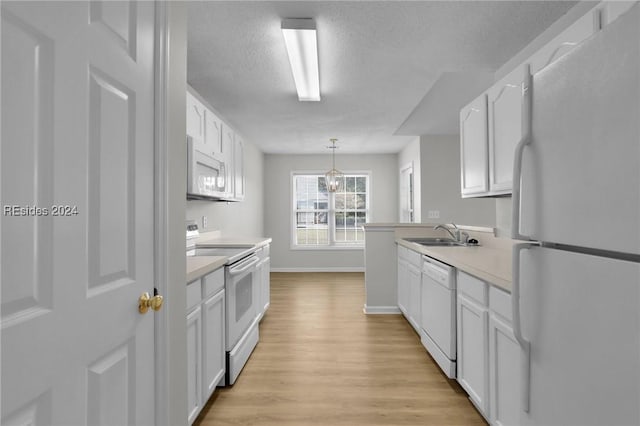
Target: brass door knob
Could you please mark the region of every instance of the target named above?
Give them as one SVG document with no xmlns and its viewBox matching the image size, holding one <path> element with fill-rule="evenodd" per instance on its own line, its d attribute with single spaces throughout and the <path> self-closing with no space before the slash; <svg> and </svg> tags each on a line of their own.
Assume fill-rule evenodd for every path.
<svg viewBox="0 0 640 426">
<path fill-rule="evenodd" d="M 141 314 L 145 314 L 150 308 L 155 311 L 160 310 L 163 304 L 163 297 L 159 295 L 155 295 L 152 298 L 148 292 L 144 292 L 139 298 L 138 303 L 138 309 Z"/>
</svg>

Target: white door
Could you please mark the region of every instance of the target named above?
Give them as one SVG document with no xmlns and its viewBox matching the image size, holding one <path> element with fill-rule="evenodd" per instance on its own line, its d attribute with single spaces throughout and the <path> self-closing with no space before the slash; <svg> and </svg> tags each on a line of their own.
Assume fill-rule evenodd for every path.
<svg viewBox="0 0 640 426">
<path fill-rule="evenodd" d="M 150 2 L 2 2 L 2 98 L 1 197 L 4 213 L 1 217 L 1 300 L 2 424 L 48 425 L 135 425 L 154 424 L 154 315 L 140 315 L 137 300 L 142 292 L 153 292 L 154 142 L 154 4 Z"/>
<path fill-rule="evenodd" d="M 413 181 L 413 161 L 400 170 L 400 223 L 414 223 L 414 212 Z"/>
</svg>

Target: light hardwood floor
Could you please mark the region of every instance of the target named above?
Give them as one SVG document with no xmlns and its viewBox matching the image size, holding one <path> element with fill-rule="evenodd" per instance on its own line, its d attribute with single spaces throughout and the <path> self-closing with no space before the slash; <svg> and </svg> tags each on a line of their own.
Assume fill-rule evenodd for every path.
<svg viewBox="0 0 640 426">
<path fill-rule="evenodd" d="M 226 425 L 486 425 L 456 382 L 447 379 L 428 355 L 410 325 L 399 315 L 365 315 L 362 310 L 364 302 L 364 273 L 271 273 L 271 305 L 260 326 L 260 341 L 234 386 L 217 389 L 194 424 L 202 426 Z"/>
</svg>

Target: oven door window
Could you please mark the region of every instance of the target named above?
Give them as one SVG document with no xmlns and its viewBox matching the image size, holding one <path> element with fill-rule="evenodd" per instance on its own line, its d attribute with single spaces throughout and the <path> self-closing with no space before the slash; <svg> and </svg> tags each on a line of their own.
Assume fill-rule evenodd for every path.
<svg viewBox="0 0 640 426">
<path fill-rule="evenodd" d="M 235 322 L 237 323 L 251 310 L 253 303 L 253 273 L 247 274 L 238 281 L 235 287 Z"/>
</svg>

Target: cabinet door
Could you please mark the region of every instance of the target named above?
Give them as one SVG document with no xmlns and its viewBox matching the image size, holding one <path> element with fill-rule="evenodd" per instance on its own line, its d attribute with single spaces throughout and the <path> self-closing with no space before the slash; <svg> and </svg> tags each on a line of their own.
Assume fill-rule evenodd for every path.
<svg viewBox="0 0 640 426">
<path fill-rule="evenodd" d="M 267 257 L 264 261 L 262 268 L 262 277 L 261 282 L 262 286 L 261 297 L 262 301 L 261 305 L 263 308 L 263 315 L 270 306 L 270 257 Z"/>
<path fill-rule="evenodd" d="M 202 354 L 203 386 L 203 405 L 208 399 L 225 373 L 225 313 L 224 309 L 225 301 L 225 291 L 221 290 L 203 303 L 203 327 L 202 342 L 203 350 Z"/>
<path fill-rule="evenodd" d="M 467 392 L 473 402 L 483 415 L 487 415 L 489 407 L 487 402 L 488 388 L 488 312 L 486 308 L 459 294 L 457 298 L 457 349 L 458 353 L 457 364 L 457 379 L 460 384 Z"/>
<path fill-rule="evenodd" d="M 490 345 L 489 355 L 490 359 L 490 384 L 491 414 L 491 424 L 497 426 L 515 425 L 519 423 L 520 395 L 520 347 L 514 336 L 510 325 L 492 313 L 489 321 L 490 337 L 489 341 Z"/>
<path fill-rule="evenodd" d="M 232 128 L 223 123 L 222 142 L 223 157 L 226 166 L 225 171 L 226 182 L 225 191 L 230 199 L 234 196 L 235 175 L 234 166 L 235 168 L 234 155 L 235 133 Z"/>
<path fill-rule="evenodd" d="M 487 193 L 488 189 L 488 145 L 487 122 L 487 96 L 484 94 L 461 110 L 460 115 L 461 170 L 461 192 L 463 197 L 482 195 Z"/>
<path fill-rule="evenodd" d="M 201 309 L 199 305 L 187 315 L 187 381 L 188 423 L 192 424 L 202 408 L 201 379 L 202 374 L 201 345 L 201 332 L 202 328 L 201 317 Z"/>
<path fill-rule="evenodd" d="M 409 321 L 418 334 L 420 333 L 421 313 L 421 273 L 420 269 L 415 267 L 413 264 L 409 263 L 408 266 L 409 292 Z"/>
<path fill-rule="evenodd" d="M 522 109 L 523 96 L 522 91 L 522 85 L 528 72 L 528 66 L 520 66 L 493 86 L 488 92 L 488 121 L 489 143 L 489 190 L 494 195 L 511 193 L 512 187 L 513 164 L 515 147 L 522 137 L 523 132 Z"/>
<path fill-rule="evenodd" d="M 234 198 L 237 200 L 243 200 L 245 196 L 245 181 L 244 158 L 244 148 L 245 150 L 244 142 L 237 134 L 235 138 L 234 151 Z"/>
<path fill-rule="evenodd" d="M 205 124 L 204 153 L 211 156 L 221 162 L 226 162 L 223 154 L 222 137 L 222 122 L 214 113 L 209 110 L 205 110 L 204 123 Z"/>
<path fill-rule="evenodd" d="M 529 61 L 532 75 L 537 73 L 563 56 L 574 48 L 581 42 L 590 36 L 599 29 L 599 20 L 597 16 L 597 11 L 592 10 L 580 18 L 550 42 L 534 54 Z"/>
<path fill-rule="evenodd" d="M 187 109 L 186 114 L 186 127 L 187 135 L 192 136 L 194 139 L 204 141 L 205 135 L 204 127 L 205 119 L 205 107 L 195 96 L 188 92 L 186 93 L 186 105 Z"/>
<path fill-rule="evenodd" d="M 409 290 L 408 273 L 408 263 L 402 258 L 398 257 L 398 272 L 397 289 L 398 307 L 407 320 L 409 316 L 408 313 Z M 400 254 L 400 247 L 399 252 Z"/>
</svg>

